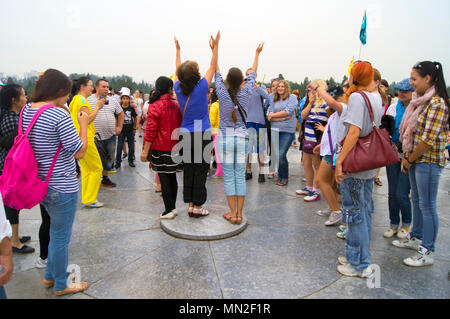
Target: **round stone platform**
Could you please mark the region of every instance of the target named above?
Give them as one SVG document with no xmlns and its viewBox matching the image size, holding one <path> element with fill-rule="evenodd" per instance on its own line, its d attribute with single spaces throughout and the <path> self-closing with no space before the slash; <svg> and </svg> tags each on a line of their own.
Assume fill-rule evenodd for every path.
<svg viewBox="0 0 450 319">
<path fill-rule="evenodd" d="M 191 240 L 204 241 L 220 240 L 234 236 L 244 231 L 247 226 L 247 219 L 244 215 L 241 225 L 234 225 L 225 220 L 222 215 L 210 211 L 210 215 L 199 218 L 190 218 L 186 212 L 181 213 L 173 220 L 161 220 L 161 228 L 167 233 L 178 238 Z"/>
</svg>

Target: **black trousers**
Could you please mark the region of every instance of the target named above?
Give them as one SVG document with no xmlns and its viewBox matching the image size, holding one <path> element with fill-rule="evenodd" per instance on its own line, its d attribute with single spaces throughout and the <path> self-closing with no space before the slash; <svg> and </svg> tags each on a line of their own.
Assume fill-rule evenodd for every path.
<svg viewBox="0 0 450 319">
<path fill-rule="evenodd" d="M 48 255 L 48 248 L 50 240 L 50 217 L 47 211 L 43 205 L 41 203 L 40 207 L 42 222 L 39 231 L 40 256 L 40 258 L 44 260 L 47 259 Z"/>
<path fill-rule="evenodd" d="M 176 204 L 178 188 L 176 173 L 158 173 L 161 184 L 162 195 L 165 207 L 165 211 L 163 215 L 167 214 L 171 212 L 176 208 Z"/>
<path fill-rule="evenodd" d="M 213 148 L 212 137 L 211 132 L 198 132 L 183 136 L 183 139 L 187 137 L 191 139 L 190 149 L 183 148 L 182 157 L 184 161 L 183 190 L 183 198 L 185 203 L 194 203 L 195 206 L 201 206 L 206 202 L 207 198 L 206 180 L 210 165 L 210 155 Z M 204 154 L 209 154 L 209 155 L 206 161 Z"/>
</svg>

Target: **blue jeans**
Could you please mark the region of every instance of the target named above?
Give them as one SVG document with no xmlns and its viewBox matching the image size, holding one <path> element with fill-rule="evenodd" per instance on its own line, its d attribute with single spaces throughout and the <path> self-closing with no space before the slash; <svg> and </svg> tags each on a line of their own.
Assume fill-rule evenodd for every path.
<svg viewBox="0 0 450 319">
<path fill-rule="evenodd" d="M 389 195 L 389 212 L 391 228 L 398 229 L 400 222 L 400 211 L 402 218 L 402 227 L 409 227 L 412 220 L 412 210 L 409 195 L 411 187 L 410 186 L 409 176 L 401 171 L 401 163 L 399 162 L 386 167 L 388 181 Z"/>
<path fill-rule="evenodd" d="M 51 220 L 50 229 L 50 237 L 49 250 L 45 275 L 45 280 L 54 281 L 54 291 L 64 290 L 67 286 L 67 281 L 69 273 L 67 272 L 69 253 L 69 245 L 72 232 L 72 227 L 77 207 L 78 197 L 78 193 L 74 193 L 66 194 L 57 192 L 49 188 L 47 194 L 42 203 L 48 211 Z"/>
<path fill-rule="evenodd" d="M 7 298 L 5 288 L 2 286 L 0 286 L 0 300 L 8 299 Z"/>
<path fill-rule="evenodd" d="M 103 169 L 107 171 L 112 171 L 114 167 L 115 159 L 116 147 L 116 143 L 117 137 L 113 136 L 110 138 L 102 141 L 104 144 L 108 153 L 109 157 L 108 159 L 100 158 L 102 159 Z"/>
<path fill-rule="evenodd" d="M 279 149 L 278 158 L 279 162 L 278 171 L 278 175 L 279 179 L 283 179 L 287 180 L 289 177 L 289 163 L 287 159 L 287 153 L 295 137 L 295 133 L 279 132 Z"/>
<path fill-rule="evenodd" d="M 125 138 L 127 139 L 128 147 L 128 161 L 132 163 L 135 159 L 135 153 L 134 146 L 135 138 L 135 134 L 133 130 L 129 131 L 122 131 L 118 137 L 118 142 L 116 154 L 116 162 L 121 164 L 122 160 L 122 151 Z"/>
<path fill-rule="evenodd" d="M 247 139 L 234 136 L 219 136 L 218 151 L 220 155 L 224 179 L 224 183 L 226 196 L 246 196 L 246 183 L 245 176 L 247 156 L 249 145 Z"/>
<path fill-rule="evenodd" d="M 425 163 L 417 163 L 412 166 L 409 172 L 409 176 L 411 185 L 411 194 L 413 205 L 413 228 L 410 236 L 422 240 L 422 246 L 433 252 L 435 251 L 435 245 L 438 233 L 439 225 L 439 221 L 437 209 L 437 197 L 441 173 L 443 168 L 437 164 Z"/>
<path fill-rule="evenodd" d="M 346 249 L 346 257 L 349 263 L 356 269 L 361 271 L 365 269 L 371 264 L 370 245 L 372 226 L 372 215 L 374 211 L 374 207 L 372 197 L 374 179 L 361 180 L 350 177 L 345 179 L 340 187 L 343 201 L 343 222 L 347 224 Z"/>
</svg>

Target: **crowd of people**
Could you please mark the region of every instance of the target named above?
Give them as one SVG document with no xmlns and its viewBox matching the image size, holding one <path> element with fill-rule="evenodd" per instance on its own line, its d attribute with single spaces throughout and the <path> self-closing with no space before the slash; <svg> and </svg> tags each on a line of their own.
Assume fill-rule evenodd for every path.
<svg viewBox="0 0 450 319">
<path fill-rule="evenodd" d="M 344 276 L 367 277 L 372 274 L 370 248 L 373 209 L 373 185 L 380 185 L 380 167 L 350 170 L 353 153 L 361 140 L 381 129 L 389 134 L 389 146 L 397 158 L 386 166 L 389 192 L 389 210 L 390 226 L 383 235 L 387 238 L 398 237 L 391 243 L 397 247 L 415 250 L 415 254 L 403 261 L 407 266 L 417 267 L 433 265 L 439 224 L 436 202 L 440 175 L 446 163 L 446 149 L 449 143 L 449 102 L 441 63 L 425 61 L 413 66 L 409 77 L 395 85 L 398 98 L 387 96 L 388 83 L 370 63 L 359 61 L 354 64 L 348 82 L 333 87 L 320 79 L 310 82 L 304 99 L 292 92 L 289 83 L 282 79 L 274 79 L 269 88 L 256 82 L 259 59 L 265 43 L 258 44 L 251 67 L 244 73 L 238 68 L 231 68 L 224 78 L 219 67 L 220 32 L 209 40 L 212 56 L 208 70 L 201 76 L 197 61 L 181 61 L 181 45 L 175 37 L 176 71 L 175 79 L 163 76 L 156 79 L 155 88 L 145 99 L 140 91 L 124 87 L 116 94 L 105 78 L 94 82 L 86 76 L 73 81 L 60 71 L 49 69 L 40 75 L 29 99 L 21 86 L 10 84 L 1 89 L 0 146 L 0 174 L 17 135 L 29 127 L 27 134 L 37 162 L 39 178 L 44 179 L 52 168 L 47 195 L 40 204 L 42 223 L 39 233 L 40 255 L 35 266 L 46 269 L 43 286 L 52 287 L 57 296 L 86 290 L 89 283 L 71 281 L 67 272 L 69 243 L 78 202 L 79 178 L 81 182 L 81 204 L 89 208 L 99 208 L 105 205 L 97 199 L 100 187 L 117 187 L 108 176 L 120 168 L 123 160 L 128 157 L 129 167 L 135 167 L 135 152 L 155 172 L 157 191 L 161 193 L 165 208 L 158 218 L 171 221 L 181 213 L 176 206 L 178 191 L 177 172 L 183 170 L 183 197 L 188 216 L 192 218 L 206 218 L 210 213 L 205 206 L 208 196 L 206 184 L 213 157 L 215 171 L 211 177 L 223 180 L 229 210 L 223 214 L 224 221 L 237 225 L 242 224 L 246 195 L 246 180 L 252 179 L 253 155 L 257 157 L 259 184 L 273 178 L 276 187 L 286 187 L 289 181 L 289 164 L 287 154 L 292 146 L 299 145 L 306 186 L 295 193 L 307 202 L 320 201 L 322 195 L 329 207 L 316 213 L 327 218 L 325 226 L 340 225 L 338 237 L 346 240 L 346 254 L 338 259 L 338 271 Z M 3 272 L 0 276 L 0 286 L 6 284 L 12 277 L 12 253 L 23 254 L 35 252 L 25 243 L 32 239 L 28 236 L 19 236 L 19 209 L 5 205 L 0 215 L 0 250 Z M 135 140 L 136 134 L 143 139 L 143 150 L 136 151 Z M 1 286 L 0 297 L 6 296 Z"/>
</svg>

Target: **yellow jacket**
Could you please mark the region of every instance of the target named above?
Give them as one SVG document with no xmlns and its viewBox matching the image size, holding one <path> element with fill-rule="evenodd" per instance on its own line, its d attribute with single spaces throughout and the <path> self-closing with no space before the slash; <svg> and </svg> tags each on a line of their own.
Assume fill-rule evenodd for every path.
<svg viewBox="0 0 450 319">
<path fill-rule="evenodd" d="M 210 110 L 209 112 L 210 116 L 210 120 L 212 132 L 213 135 L 217 135 L 218 133 L 219 126 L 220 122 L 220 118 L 219 103 L 217 100 L 216 102 L 211 104 Z"/>
</svg>

